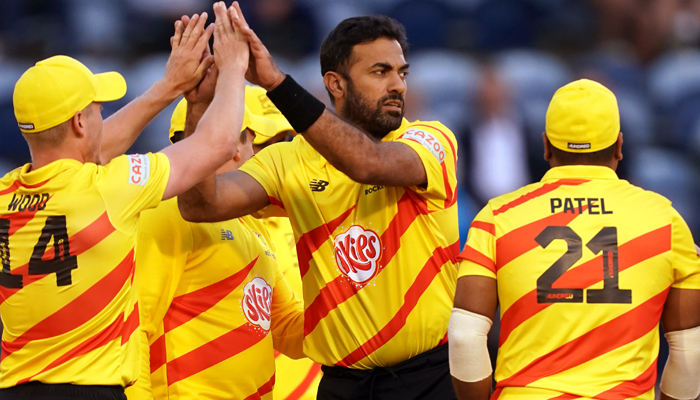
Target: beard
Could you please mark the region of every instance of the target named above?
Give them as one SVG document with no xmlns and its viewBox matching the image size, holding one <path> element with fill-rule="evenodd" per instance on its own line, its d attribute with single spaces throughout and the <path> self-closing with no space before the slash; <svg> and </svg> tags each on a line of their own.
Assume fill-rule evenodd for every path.
<svg viewBox="0 0 700 400">
<path fill-rule="evenodd" d="M 402 122 L 405 111 L 403 94 L 397 93 L 392 93 L 383 97 L 373 106 L 370 101 L 365 99 L 362 94 L 355 90 L 352 81 L 348 80 L 347 91 L 347 99 L 343 111 L 344 117 L 350 122 L 358 126 L 375 138 L 381 140 L 389 133 L 399 128 Z M 383 112 L 382 107 L 388 100 L 397 100 L 401 102 L 402 106 L 400 112 L 395 111 Z"/>
</svg>

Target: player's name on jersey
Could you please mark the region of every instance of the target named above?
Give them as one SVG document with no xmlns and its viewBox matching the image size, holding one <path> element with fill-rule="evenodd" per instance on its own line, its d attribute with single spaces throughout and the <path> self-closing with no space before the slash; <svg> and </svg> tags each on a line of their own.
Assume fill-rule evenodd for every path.
<svg viewBox="0 0 700 400">
<path fill-rule="evenodd" d="M 613 214 L 613 210 L 606 209 L 605 204 L 605 198 L 551 198 L 550 201 L 551 212 L 552 214 L 563 211 L 563 213 L 582 214 L 586 212 L 591 215 Z"/>
<path fill-rule="evenodd" d="M 18 212 L 28 211 L 33 212 L 39 210 L 45 210 L 46 205 L 50 198 L 50 194 L 44 193 L 43 194 L 25 195 L 20 195 L 14 194 L 8 205 L 7 211 L 20 211 Z"/>
</svg>

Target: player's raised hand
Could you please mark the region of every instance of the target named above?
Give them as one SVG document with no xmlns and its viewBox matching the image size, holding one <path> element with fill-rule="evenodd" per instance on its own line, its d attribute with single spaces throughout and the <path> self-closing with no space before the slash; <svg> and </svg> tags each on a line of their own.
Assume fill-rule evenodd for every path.
<svg viewBox="0 0 700 400">
<path fill-rule="evenodd" d="M 184 96 L 189 104 L 201 103 L 204 104 L 210 104 L 214 97 L 216 85 L 219 73 L 217 65 L 215 64 L 207 70 L 203 79 L 195 88 L 190 91 L 185 93 Z"/>
<path fill-rule="evenodd" d="M 214 26 L 205 27 L 208 16 L 206 12 L 200 16 L 195 14 L 190 18 L 186 16 L 175 22 L 175 33 L 171 40 L 171 54 L 167 63 L 164 80 L 178 95 L 192 90 L 202 79 L 209 68 L 214 63 L 214 59 L 209 50 L 208 42 L 214 30 Z"/>
<path fill-rule="evenodd" d="M 220 72 L 230 68 L 247 69 L 249 56 L 248 43 L 242 35 L 235 30 L 224 2 L 216 2 L 213 7 L 216 17 L 214 36 L 214 54 L 215 62 Z"/>
<path fill-rule="evenodd" d="M 250 82 L 260 86 L 269 91 L 276 87 L 285 79 L 285 75 L 276 65 L 268 50 L 252 29 L 248 25 L 237 1 L 234 1 L 229 11 L 230 17 L 235 27 L 243 36 L 249 44 L 250 48 L 250 57 L 248 70 L 246 74 L 246 79 Z"/>
</svg>

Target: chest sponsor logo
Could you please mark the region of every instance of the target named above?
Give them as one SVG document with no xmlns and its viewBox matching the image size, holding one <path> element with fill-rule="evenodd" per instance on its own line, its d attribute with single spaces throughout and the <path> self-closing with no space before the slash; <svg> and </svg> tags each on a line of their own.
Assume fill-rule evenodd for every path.
<svg viewBox="0 0 700 400">
<path fill-rule="evenodd" d="M 271 316 L 272 288 L 263 278 L 256 277 L 244 287 L 243 307 L 244 315 L 250 323 L 257 326 L 266 331 L 270 330 Z"/>
<path fill-rule="evenodd" d="M 317 180 L 315 179 L 310 182 L 310 187 L 313 192 L 323 192 L 329 184 L 329 182 L 324 180 Z"/>
<path fill-rule="evenodd" d="M 128 155 L 129 163 L 129 174 L 128 183 L 135 185 L 145 186 L 150 176 L 150 158 L 146 155 L 142 155 L 136 154 L 134 155 Z"/>
<path fill-rule="evenodd" d="M 234 236 L 232 232 L 229 230 L 221 229 L 221 240 L 232 241 L 234 240 Z"/>
<path fill-rule="evenodd" d="M 367 230 L 360 226 L 354 225 L 344 233 L 336 236 L 334 243 L 334 253 L 337 265 L 341 272 L 357 283 L 363 283 L 373 278 L 377 271 L 378 267 L 378 262 L 381 256 L 382 248 L 380 237 L 373 230 Z"/>
<path fill-rule="evenodd" d="M 421 130 L 415 129 L 409 129 L 399 138 L 404 138 L 412 140 L 420 144 L 430 151 L 440 164 L 444 161 L 446 155 L 444 148 L 442 144 L 436 137 L 429 133 Z"/>
</svg>

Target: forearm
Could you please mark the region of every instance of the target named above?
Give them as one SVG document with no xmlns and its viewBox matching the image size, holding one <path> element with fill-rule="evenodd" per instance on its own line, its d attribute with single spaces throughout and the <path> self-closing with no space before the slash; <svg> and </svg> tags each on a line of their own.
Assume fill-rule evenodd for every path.
<svg viewBox="0 0 700 400">
<path fill-rule="evenodd" d="M 108 118 L 104 122 L 101 156 L 102 162 L 106 163 L 127 151 L 148 123 L 160 112 L 175 100 L 179 94 L 175 89 L 162 80 L 152 86 L 143 94 L 135 99 Z"/>
<path fill-rule="evenodd" d="M 452 380 L 456 395 L 459 400 L 488 400 L 491 394 L 491 376 L 481 381 L 475 382 L 463 382 L 453 377 Z"/>
</svg>

